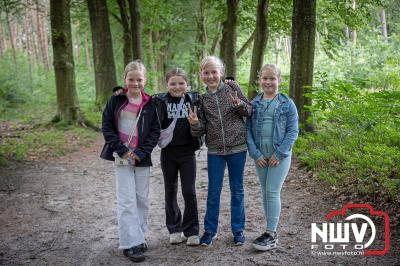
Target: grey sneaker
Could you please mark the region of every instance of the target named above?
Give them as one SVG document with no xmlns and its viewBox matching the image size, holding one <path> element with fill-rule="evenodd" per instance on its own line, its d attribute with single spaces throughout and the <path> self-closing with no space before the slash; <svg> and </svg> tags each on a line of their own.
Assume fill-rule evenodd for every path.
<svg viewBox="0 0 400 266">
<path fill-rule="evenodd" d="M 187 239 L 182 232 L 178 232 L 170 234 L 169 240 L 170 244 L 178 244 L 183 242 Z"/>
<path fill-rule="evenodd" d="M 189 246 L 196 246 L 200 244 L 200 239 L 198 235 L 191 235 L 193 236 L 189 236 L 187 239 L 186 245 L 187 244 Z"/>
</svg>

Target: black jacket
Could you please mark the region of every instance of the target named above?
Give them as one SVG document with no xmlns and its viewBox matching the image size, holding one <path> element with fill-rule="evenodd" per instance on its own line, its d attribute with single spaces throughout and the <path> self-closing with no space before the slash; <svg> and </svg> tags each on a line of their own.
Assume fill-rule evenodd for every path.
<svg viewBox="0 0 400 266">
<path fill-rule="evenodd" d="M 170 147 L 185 146 L 193 146 L 193 151 L 199 149 L 202 144 L 202 139 L 197 137 L 192 137 L 190 130 L 190 125 L 186 117 L 178 118 L 176 126 L 175 126 L 173 138 L 170 144 L 166 148 Z M 169 126 L 173 119 L 172 117 L 168 118 L 168 111 L 167 109 L 168 103 L 178 105 L 179 99 L 173 97 L 167 92 L 165 93 L 160 93 L 153 96 L 154 101 L 155 100 L 157 108 L 157 112 L 161 128 L 164 129 Z M 186 110 L 189 104 L 193 111 L 193 106 L 196 106 L 199 112 L 199 93 L 195 92 L 186 92 L 185 95 L 185 105 L 182 111 L 182 117 L 186 111 L 188 115 L 188 110 Z"/>
<path fill-rule="evenodd" d="M 118 130 L 118 122 L 119 112 L 129 103 L 125 93 L 117 96 L 112 96 L 108 102 L 103 112 L 102 123 L 102 130 L 105 140 L 105 144 L 102 150 L 100 157 L 104 159 L 114 161 L 113 152 L 115 152 L 121 157 L 130 150 L 122 143 L 119 137 Z M 156 145 L 160 134 L 160 128 L 157 117 L 155 101 L 151 99 L 144 105 L 137 127 L 138 127 L 138 146 L 133 152 L 140 158 L 140 162 L 136 161 L 135 166 L 152 166 L 151 157 L 151 152 Z"/>
</svg>

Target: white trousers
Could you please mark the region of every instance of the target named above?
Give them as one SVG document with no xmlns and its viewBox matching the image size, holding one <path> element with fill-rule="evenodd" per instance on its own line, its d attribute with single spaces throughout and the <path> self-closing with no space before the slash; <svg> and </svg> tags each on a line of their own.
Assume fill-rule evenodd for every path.
<svg viewBox="0 0 400 266">
<path fill-rule="evenodd" d="M 129 165 L 124 165 L 120 166 L 114 166 L 116 178 L 117 208 L 118 231 L 119 239 L 119 249 L 127 249 L 145 242 L 145 233 L 147 230 L 147 221 L 149 206 L 148 200 L 150 167 L 137 167 Z"/>
</svg>

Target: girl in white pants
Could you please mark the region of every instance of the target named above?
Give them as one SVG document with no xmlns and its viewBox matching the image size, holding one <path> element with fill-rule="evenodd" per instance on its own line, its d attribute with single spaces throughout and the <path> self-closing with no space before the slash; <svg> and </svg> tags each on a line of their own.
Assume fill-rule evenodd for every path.
<svg viewBox="0 0 400 266">
<path fill-rule="evenodd" d="M 101 155 L 103 159 L 114 161 L 116 181 L 119 248 L 123 250 L 123 254 L 136 263 L 145 260 L 144 252 L 147 248 L 145 241 L 145 234 L 147 230 L 149 179 L 151 160 L 151 152 L 156 145 L 160 134 L 160 129 L 156 113 L 156 107 L 152 98 L 143 91 L 146 83 L 146 69 L 140 61 L 133 61 L 126 66 L 124 74 L 125 86 L 123 93 L 111 97 L 103 112 L 102 127 L 105 143 Z"/>
</svg>

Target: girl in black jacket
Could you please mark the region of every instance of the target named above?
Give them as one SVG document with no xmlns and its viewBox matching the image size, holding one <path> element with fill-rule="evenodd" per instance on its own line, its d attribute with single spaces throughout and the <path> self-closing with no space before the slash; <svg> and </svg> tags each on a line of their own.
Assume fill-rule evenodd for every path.
<svg viewBox="0 0 400 266">
<path fill-rule="evenodd" d="M 181 69 L 177 68 L 167 72 L 166 79 L 168 92 L 155 95 L 154 97 L 156 101 L 161 128 L 164 129 L 170 125 L 175 115 L 178 110 L 180 101 L 183 97 L 184 101 L 178 117 L 171 142 L 161 150 L 161 156 L 160 160 L 164 178 L 165 195 L 166 224 L 170 234 L 169 243 L 176 244 L 186 241 L 187 245 L 199 245 L 200 241 L 199 236 L 199 227 L 197 203 L 195 187 L 196 169 L 195 150 L 199 149 L 201 144 L 198 138 L 191 135 L 190 129 L 190 125 L 187 119 L 189 113 L 189 109 L 199 105 L 199 93 L 186 92 L 187 88 L 187 74 Z M 183 218 L 177 201 L 178 179 L 178 171 L 181 180 L 182 192 L 185 204 Z"/>
<path fill-rule="evenodd" d="M 143 253 L 147 248 L 145 241 L 145 234 L 147 230 L 149 180 L 151 161 L 151 152 L 156 145 L 160 132 L 159 124 L 157 119 L 155 103 L 151 97 L 144 92 L 144 87 L 146 83 L 146 69 L 140 61 L 133 61 L 126 66 L 124 75 L 125 87 L 124 93 L 111 97 L 103 112 L 102 129 L 105 140 L 105 144 L 101 153 L 101 158 L 108 160 L 115 161 L 115 166 L 117 201 L 117 209 L 119 244 L 119 248 L 123 250 L 123 254 L 136 263 L 142 261 L 146 258 Z"/>
</svg>

